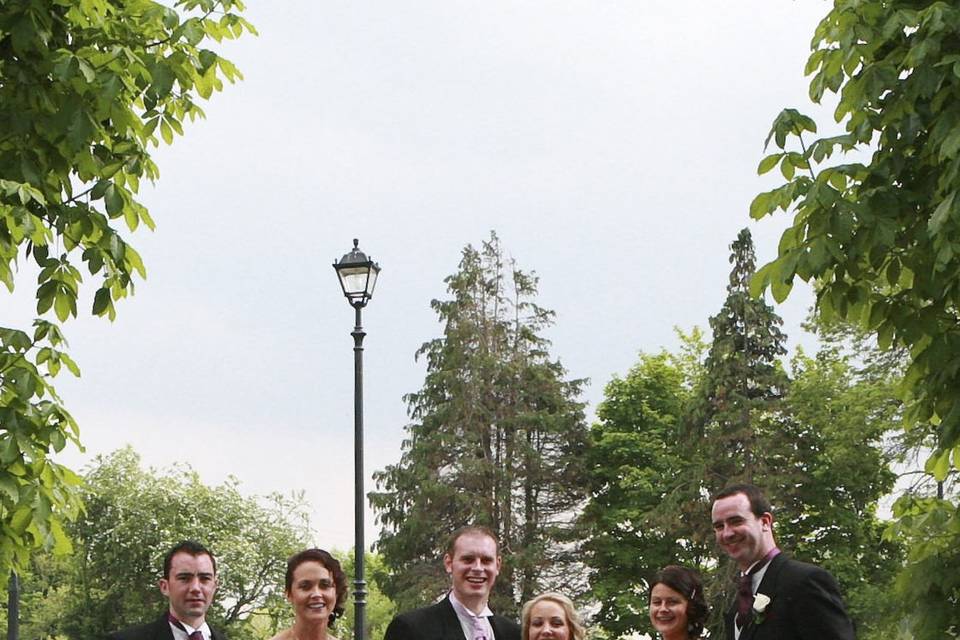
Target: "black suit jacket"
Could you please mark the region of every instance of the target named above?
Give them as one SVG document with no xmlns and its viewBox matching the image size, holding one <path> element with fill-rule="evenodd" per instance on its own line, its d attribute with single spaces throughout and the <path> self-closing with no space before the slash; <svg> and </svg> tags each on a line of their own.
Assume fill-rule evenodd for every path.
<svg viewBox="0 0 960 640">
<path fill-rule="evenodd" d="M 471 640 L 465 638 L 462 627 L 448 595 L 441 601 L 433 605 L 421 608 L 398 615 L 390 623 L 384 636 L 384 640 Z M 494 615 L 489 620 L 495 636 L 496 640 L 520 640 L 520 627 L 517 623 L 502 616 Z"/>
<path fill-rule="evenodd" d="M 168 619 L 168 614 L 164 613 L 160 619 L 153 622 L 115 632 L 107 636 L 107 640 L 175 640 Z M 213 640 L 226 640 L 225 636 L 211 626 L 210 629 Z"/>
<path fill-rule="evenodd" d="M 832 575 L 822 568 L 790 559 L 781 553 L 771 560 L 756 593 L 766 595 L 772 599 L 761 617 L 752 620 L 742 629 L 739 640 L 855 640 L 855 632 L 853 624 L 847 613 L 836 582 Z M 725 637 L 730 640 L 734 639 L 734 620 L 736 613 L 736 601 L 725 615 Z"/>
</svg>

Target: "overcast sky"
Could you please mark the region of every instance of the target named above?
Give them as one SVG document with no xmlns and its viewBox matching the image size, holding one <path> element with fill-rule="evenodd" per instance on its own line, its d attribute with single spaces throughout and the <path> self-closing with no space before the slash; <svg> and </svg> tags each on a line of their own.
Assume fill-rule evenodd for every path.
<svg viewBox="0 0 960 640">
<path fill-rule="evenodd" d="M 413 352 L 442 329 L 428 303 L 445 295 L 444 277 L 455 272 L 463 245 L 478 245 L 495 229 L 507 253 L 540 276 L 540 304 L 557 312 L 552 351 L 574 377 L 591 379 L 584 396 L 592 413 L 608 380 L 636 363 L 638 352 L 677 346 L 673 328 L 705 327 L 725 299 L 730 241 L 749 224 L 762 262 L 771 257 L 787 217 L 751 224 L 747 210 L 753 195 L 776 184 L 755 174 L 771 121 L 787 105 L 810 112 L 803 70 L 814 28 L 830 7 L 824 0 L 645 1 L 428 1 L 390 2 L 249 0 L 247 16 L 261 33 L 225 47 L 246 78 L 204 104 L 208 119 L 186 126 L 186 136 L 155 152 L 162 179 L 142 194 L 159 228 L 133 236 L 149 270 L 134 298 L 120 302 L 116 322 L 86 317 L 67 323 L 66 333 L 84 377 L 57 379 L 63 398 L 81 425 L 86 452 L 69 451 L 59 460 L 79 469 L 92 457 L 130 443 L 150 466 L 188 461 L 209 484 L 234 474 L 248 493 L 306 491 L 319 545 L 347 549 L 353 542 L 352 311 L 342 296 L 331 263 L 350 249 L 353 237 L 383 268 L 375 297 L 364 312 L 367 473 L 398 461 L 407 418 L 401 395 L 420 389 L 424 373 Z M 33 280 L 25 275 L 5 304 L 0 324 L 25 323 L 31 315 Z M 810 295 L 801 290 L 779 309 L 794 346 Z M 377 538 L 372 513 L 367 516 L 368 543 Z"/>
</svg>

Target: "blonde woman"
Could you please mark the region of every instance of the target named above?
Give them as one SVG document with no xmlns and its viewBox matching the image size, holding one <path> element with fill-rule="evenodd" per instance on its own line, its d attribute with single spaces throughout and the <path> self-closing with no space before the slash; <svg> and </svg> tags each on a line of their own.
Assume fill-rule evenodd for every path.
<svg viewBox="0 0 960 640">
<path fill-rule="evenodd" d="M 562 594 L 556 593 L 543 593 L 525 603 L 522 609 L 522 640 L 584 640 L 586 631 L 571 600 Z"/>
</svg>

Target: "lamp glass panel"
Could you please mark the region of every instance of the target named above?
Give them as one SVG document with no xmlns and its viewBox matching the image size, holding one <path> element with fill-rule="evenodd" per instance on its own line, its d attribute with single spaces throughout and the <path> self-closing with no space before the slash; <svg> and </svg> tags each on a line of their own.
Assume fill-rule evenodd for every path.
<svg viewBox="0 0 960 640">
<path fill-rule="evenodd" d="M 341 280 L 344 290 L 347 295 L 356 295 L 364 293 L 367 285 L 368 275 L 368 269 L 366 265 L 362 265 L 355 267 L 339 267 L 338 274 Z"/>
<path fill-rule="evenodd" d="M 369 271 L 369 278 L 367 282 L 366 288 L 366 292 L 368 297 L 372 296 L 377 279 L 379 271 L 378 269 L 372 267 Z"/>
</svg>

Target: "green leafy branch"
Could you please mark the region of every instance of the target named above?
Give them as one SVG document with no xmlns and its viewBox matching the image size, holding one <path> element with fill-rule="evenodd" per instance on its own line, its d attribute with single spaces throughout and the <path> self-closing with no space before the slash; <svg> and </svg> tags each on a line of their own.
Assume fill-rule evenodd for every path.
<svg viewBox="0 0 960 640">
<path fill-rule="evenodd" d="M 257 32 L 239 13 L 244 5 L 236 0 L 182 0 L 171 7 L 149 0 L 115 3 L 104 0 L 27 0 L 0 4 L 0 200 L 0 281 L 12 293 L 21 257 L 37 266 L 37 314 L 64 322 L 77 315 L 84 266 L 89 275 L 102 278 L 93 295 L 92 314 L 115 319 L 115 302 L 133 293 L 135 279 L 147 277 L 142 258 L 124 237 L 143 225 L 153 230 L 154 222 L 146 207 L 137 200 L 141 180 L 159 177 L 149 149 L 183 134 L 183 121 L 204 116 L 195 96 L 205 99 L 242 76 L 234 65 L 203 45 Z M 21 488 L 34 485 L 47 502 L 20 490 L 0 512 L 0 573 L 53 536 L 59 540 L 60 518 L 75 514 L 71 478 L 44 456 L 77 439 L 77 426 L 54 392 L 50 379 L 64 366 L 78 376 L 80 371 L 59 345 L 62 338 L 54 321 L 37 319 L 34 341 L 17 329 L 3 329 L 4 350 L 0 364 L 0 459 L 4 464 L 24 455 Z M 37 535 L 26 535 L 32 525 Z"/>
</svg>

